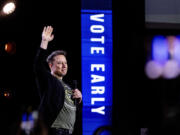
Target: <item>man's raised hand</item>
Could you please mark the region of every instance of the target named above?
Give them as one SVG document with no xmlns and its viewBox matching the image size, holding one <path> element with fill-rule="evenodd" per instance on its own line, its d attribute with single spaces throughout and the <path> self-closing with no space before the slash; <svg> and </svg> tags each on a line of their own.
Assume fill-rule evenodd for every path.
<svg viewBox="0 0 180 135">
<path fill-rule="evenodd" d="M 46 26 L 48 27 L 45 26 L 42 33 L 42 39 L 40 47 L 44 49 L 47 49 L 49 41 L 52 41 L 54 39 L 54 35 L 52 33 L 53 31 L 53 27 L 51 26 Z"/>
<path fill-rule="evenodd" d="M 51 26 L 46 26 L 48 27 L 45 26 L 42 33 L 42 39 L 43 41 L 47 41 L 48 42 L 53 40 L 54 36 L 52 33 L 53 31 L 53 27 Z"/>
</svg>

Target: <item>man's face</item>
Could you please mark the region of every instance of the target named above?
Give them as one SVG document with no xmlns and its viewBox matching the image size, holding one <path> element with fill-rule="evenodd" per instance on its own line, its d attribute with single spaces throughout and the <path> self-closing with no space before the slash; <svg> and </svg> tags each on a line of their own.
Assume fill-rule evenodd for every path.
<svg viewBox="0 0 180 135">
<path fill-rule="evenodd" d="M 51 70 L 51 74 L 52 73 L 57 76 L 61 78 L 67 74 L 68 67 L 66 57 L 63 55 L 58 55 L 54 57 L 54 61 L 50 64 L 49 65 Z"/>
</svg>

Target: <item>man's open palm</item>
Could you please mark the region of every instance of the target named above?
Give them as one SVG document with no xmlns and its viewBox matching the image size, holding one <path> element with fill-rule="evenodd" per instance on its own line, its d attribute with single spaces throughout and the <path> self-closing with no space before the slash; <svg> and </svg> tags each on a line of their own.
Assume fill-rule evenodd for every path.
<svg viewBox="0 0 180 135">
<path fill-rule="evenodd" d="M 54 36 L 52 33 L 53 32 L 53 28 L 50 26 L 46 26 L 48 27 L 44 27 L 42 34 L 42 40 L 47 41 L 48 41 L 48 42 L 53 40 Z"/>
</svg>

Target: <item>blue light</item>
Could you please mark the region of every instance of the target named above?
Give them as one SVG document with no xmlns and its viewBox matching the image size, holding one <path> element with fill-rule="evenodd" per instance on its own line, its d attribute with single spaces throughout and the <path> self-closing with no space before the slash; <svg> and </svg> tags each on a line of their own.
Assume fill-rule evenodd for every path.
<svg viewBox="0 0 180 135">
<path fill-rule="evenodd" d="M 176 40 L 174 42 L 174 47 L 175 45 L 174 52 L 174 58 L 178 63 L 180 67 L 180 36 L 176 36 Z"/>
<path fill-rule="evenodd" d="M 82 73 L 82 83 L 83 105 L 83 116 L 82 120 L 83 124 L 83 135 L 92 135 L 95 130 L 100 127 L 106 125 L 112 125 L 112 10 L 81 10 L 81 31 L 82 35 L 81 43 Z M 107 134 L 109 133 L 104 133 Z"/>
<path fill-rule="evenodd" d="M 32 113 L 30 113 L 28 119 L 33 121 L 34 119 L 32 115 Z"/>
<path fill-rule="evenodd" d="M 27 114 L 25 112 L 22 116 L 22 121 L 27 121 Z"/>
<path fill-rule="evenodd" d="M 165 64 L 165 63 L 168 59 L 168 43 L 166 37 L 162 36 L 155 36 L 152 43 L 152 59 L 161 64 Z"/>
</svg>

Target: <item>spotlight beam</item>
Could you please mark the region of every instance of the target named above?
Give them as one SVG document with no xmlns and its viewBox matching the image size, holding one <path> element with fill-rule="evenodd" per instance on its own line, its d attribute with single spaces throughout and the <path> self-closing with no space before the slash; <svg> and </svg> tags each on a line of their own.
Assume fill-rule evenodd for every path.
<svg viewBox="0 0 180 135">
<path fill-rule="evenodd" d="M 3 8 L 3 13 L 8 15 L 9 14 L 10 14 L 15 11 L 15 9 L 16 7 L 14 2 L 8 2 L 10 3 L 6 3 Z"/>
</svg>

